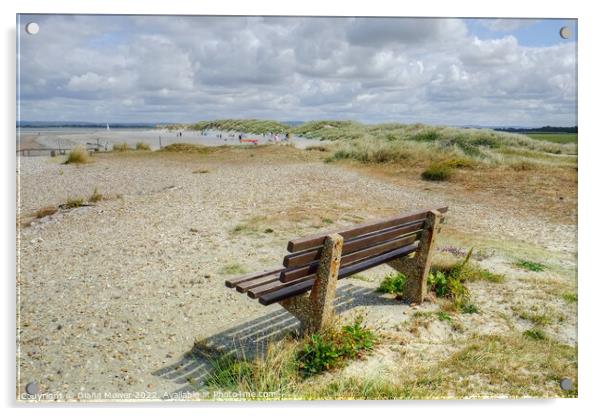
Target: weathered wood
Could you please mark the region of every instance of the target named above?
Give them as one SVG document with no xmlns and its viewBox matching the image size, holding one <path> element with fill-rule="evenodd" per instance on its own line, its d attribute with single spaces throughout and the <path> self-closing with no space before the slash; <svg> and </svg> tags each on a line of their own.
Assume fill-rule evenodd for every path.
<svg viewBox="0 0 602 416">
<path fill-rule="evenodd" d="M 341 235 L 345 239 L 350 239 L 357 236 L 417 220 L 425 219 L 428 211 L 424 210 L 418 212 L 393 216 L 385 219 L 377 220 L 349 227 L 334 231 L 317 234 L 289 241 L 286 249 L 290 252 L 295 252 L 305 250 L 323 245 L 327 235 L 334 233 Z M 437 210 L 441 213 L 447 212 L 448 207 L 442 207 Z"/>
<path fill-rule="evenodd" d="M 350 240 L 345 240 L 343 246 L 343 254 L 347 254 L 359 250 L 366 248 L 372 245 L 380 243 L 404 236 L 407 234 L 416 234 L 422 231 L 424 220 L 419 220 L 410 223 L 392 227 L 386 229 L 360 236 Z M 290 254 L 284 257 L 283 265 L 288 268 L 303 266 L 318 260 L 321 254 L 322 248 L 320 247 L 303 252 Z"/>
<path fill-rule="evenodd" d="M 269 275 L 240 283 L 236 284 L 236 290 L 241 293 L 245 293 L 250 289 L 263 285 L 271 283 L 269 282 L 279 281 L 279 273 L 275 273 Z"/>
<path fill-rule="evenodd" d="M 284 283 L 280 281 L 278 275 L 274 280 L 270 282 L 250 289 L 246 292 L 249 297 L 253 299 L 256 299 L 264 295 L 275 291 L 292 285 L 306 280 L 313 279 L 316 275 L 313 275 L 289 282 Z"/>
<path fill-rule="evenodd" d="M 342 256 L 341 264 L 344 266 L 360 260 L 367 257 L 376 256 L 400 247 L 412 244 L 418 237 L 413 234 L 408 236 L 388 241 L 360 250 Z M 280 275 L 280 281 L 287 282 L 294 280 L 313 274 L 318 270 L 319 262 L 313 262 L 311 264 L 294 269 L 284 269 Z"/>
<path fill-rule="evenodd" d="M 260 272 L 256 272 L 245 275 L 239 277 L 231 278 L 225 281 L 225 285 L 230 288 L 234 287 L 240 283 L 258 278 L 272 274 L 281 272 L 285 268 L 281 267 L 272 269 L 268 269 Z"/>
<path fill-rule="evenodd" d="M 338 275 L 338 280 L 388 262 L 396 258 L 406 256 L 416 251 L 418 245 L 415 243 L 412 245 L 403 247 L 372 258 L 348 265 L 344 267 L 340 267 Z M 291 285 L 265 294 L 259 297 L 259 302 L 263 305 L 268 305 L 303 294 L 311 289 L 314 283 L 315 279 L 311 279 L 300 281 L 293 281 Z"/>
</svg>

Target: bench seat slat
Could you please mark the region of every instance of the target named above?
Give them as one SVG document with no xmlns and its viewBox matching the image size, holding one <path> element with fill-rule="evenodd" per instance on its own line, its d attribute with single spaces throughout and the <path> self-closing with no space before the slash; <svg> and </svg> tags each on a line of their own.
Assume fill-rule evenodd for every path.
<svg viewBox="0 0 602 416">
<path fill-rule="evenodd" d="M 358 236 L 409 222 L 419 220 L 424 220 L 429 210 L 422 211 L 394 216 L 384 219 L 373 221 L 336 230 L 313 235 L 289 241 L 286 249 L 290 252 L 295 252 L 304 250 L 323 245 L 326 236 L 333 233 L 337 233 L 346 239 Z M 436 208 L 442 214 L 448 211 L 448 206 Z"/>
<path fill-rule="evenodd" d="M 424 220 L 419 220 L 410 223 L 392 227 L 355 238 L 344 242 L 343 244 L 342 253 L 346 254 L 363 249 L 375 244 L 380 243 L 412 233 L 418 233 L 422 231 L 424 224 Z M 318 260 L 321 256 L 322 246 L 305 252 L 290 254 L 284 257 L 283 265 L 286 267 L 299 267 Z"/>
<path fill-rule="evenodd" d="M 304 281 L 312 279 L 312 276 L 308 276 L 291 282 L 282 283 L 278 278 L 274 281 L 251 289 L 247 291 L 247 295 L 252 299 L 256 299 L 263 295 L 285 288 Z"/>
<path fill-rule="evenodd" d="M 338 279 L 344 278 L 395 259 L 406 256 L 416 251 L 418 243 L 396 249 L 372 258 L 347 265 L 339 269 Z M 313 277 L 312 279 L 302 281 L 280 289 L 264 294 L 259 297 L 259 302 L 263 305 L 269 305 L 291 297 L 293 297 L 304 293 L 311 289 L 315 280 Z"/>
<path fill-rule="evenodd" d="M 279 267 L 265 270 L 260 272 L 256 272 L 241 276 L 228 279 L 225 281 L 225 285 L 230 288 L 234 288 L 237 284 L 254 279 L 280 272 L 285 269 L 281 266 Z"/>
<path fill-rule="evenodd" d="M 275 273 L 262 277 L 247 281 L 240 283 L 235 286 L 237 291 L 241 293 L 244 293 L 253 288 L 268 283 L 275 281 L 279 281 L 279 273 L 275 271 Z"/>
<path fill-rule="evenodd" d="M 416 241 L 417 237 L 414 233 L 412 235 L 388 241 L 342 256 L 341 261 L 341 266 L 344 266 L 367 257 L 376 256 L 394 249 L 409 245 Z M 316 261 L 308 265 L 295 269 L 286 269 L 281 272 L 280 277 L 280 282 L 289 282 L 315 273 L 318 269 L 319 261 Z"/>
</svg>

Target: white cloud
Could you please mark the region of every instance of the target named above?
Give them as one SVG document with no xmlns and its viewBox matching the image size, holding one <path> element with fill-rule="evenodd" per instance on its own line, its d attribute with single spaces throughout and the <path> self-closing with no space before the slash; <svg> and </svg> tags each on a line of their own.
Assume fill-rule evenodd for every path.
<svg viewBox="0 0 602 416">
<path fill-rule="evenodd" d="M 45 36 L 21 37 L 21 110 L 25 120 L 84 120 L 88 119 L 124 121 L 194 121 L 202 118 L 255 117 L 289 120 L 324 118 L 341 118 L 375 121 L 422 122 L 444 124 L 498 124 L 559 125 L 576 123 L 576 92 L 575 43 L 536 48 L 523 47 L 512 34 L 486 41 L 472 36 L 461 19 L 304 18 L 264 18 L 101 16 L 76 17 L 55 15 L 38 17 Z"/>
</svg>

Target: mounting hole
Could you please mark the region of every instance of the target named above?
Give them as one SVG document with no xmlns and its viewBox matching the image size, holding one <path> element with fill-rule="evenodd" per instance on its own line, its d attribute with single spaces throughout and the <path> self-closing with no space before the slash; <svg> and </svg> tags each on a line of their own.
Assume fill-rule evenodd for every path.
<svg viewBox="0 0 602 416">
<path fill-rule="evenodd" d="M 563 378 L 560 382 L 560 386 L 562 390 L 567 391 L 569 391 L 573 389 L 573 385 L 572 380 L 567 378 Z"/>
<path fill-rule="evenodd" d="M 571 31 L 569 27 L 565 26 L 564 26 L 560 29 L 559 33 L 562 39 L 569 39 L 571 35 Z"/>
<path fill-rule="evenodd" d="M 39 31 L 39 25 L 35 22 L 30 22 L 26 24 L 25 29 L 25 30 L 28 34 L 33 35 L 37 34 Z"/>
</svg>

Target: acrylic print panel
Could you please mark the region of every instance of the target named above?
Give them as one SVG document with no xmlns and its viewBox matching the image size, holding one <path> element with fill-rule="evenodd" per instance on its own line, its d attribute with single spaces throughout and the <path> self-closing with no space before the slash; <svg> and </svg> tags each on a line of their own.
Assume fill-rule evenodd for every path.
<svg viewBox="0 0 602 416">
<path fill-rule="evenodd" d="M 71 401 L 346 399 L 394 399 L 577 396 L 577 217 L 577 21 L 565 19 L 513 19 L 55 15 L 17 15 L 18 309 L 17 400 L 30 402 Z"/>
</svg>

